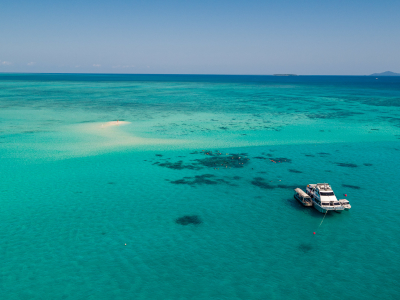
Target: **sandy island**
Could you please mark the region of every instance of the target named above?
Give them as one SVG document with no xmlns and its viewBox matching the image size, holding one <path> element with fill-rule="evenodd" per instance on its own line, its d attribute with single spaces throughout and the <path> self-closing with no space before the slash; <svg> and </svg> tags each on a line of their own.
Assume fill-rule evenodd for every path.
<svg viewBox="0 0 400 300">
<path fill-rule="evenodd" d="M 117 126 L 131 124 L 131 122 L 124 121 L 120 121 L 119 120 L 115 121 L 111 121 L 104 123 L 101 124 L 101 128 L 106 128 L 112 126 Z M 92 124 L 94 124 L 93 122 Z"/>
</svg>

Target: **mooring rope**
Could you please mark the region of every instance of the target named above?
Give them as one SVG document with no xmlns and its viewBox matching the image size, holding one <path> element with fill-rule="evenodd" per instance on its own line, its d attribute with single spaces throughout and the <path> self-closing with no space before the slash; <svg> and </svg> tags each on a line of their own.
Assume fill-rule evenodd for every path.
<svg viewBox="0 0 400 300">
<path fill-rule="evenodd" d="M 319 228 L 322 224 L 328 211 L 327 209 L 322 220 L 320 224 L 317 229 L 319 229 Z"/>
</svg>

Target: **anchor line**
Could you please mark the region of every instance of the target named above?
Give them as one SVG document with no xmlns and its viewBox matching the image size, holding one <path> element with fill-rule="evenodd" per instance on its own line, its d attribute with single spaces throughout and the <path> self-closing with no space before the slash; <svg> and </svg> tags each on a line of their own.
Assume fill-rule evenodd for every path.
<svg viewBox="0 0 400 300">
<path fill-rule="evenodd" d="M 327 209 L 322 220 L 320 224 L 317 229 L 319 229 L 319 228 L 322 224 L 328 211 Z"/>
</svg>

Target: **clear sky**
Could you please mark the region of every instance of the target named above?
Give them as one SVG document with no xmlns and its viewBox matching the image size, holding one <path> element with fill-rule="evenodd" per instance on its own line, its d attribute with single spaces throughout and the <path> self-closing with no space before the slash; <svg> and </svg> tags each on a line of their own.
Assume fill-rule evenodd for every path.
<svg viewBox="0 0 400 300">
<path fill-rule="evenodd" d="M 0 72 L 146 73 L 199 74 L 259 74 L 292 73 L 310 75 L 361 75 L 390 70 L 400 73 L 400 0 L 275 0 L 219 1 L 161 0 L 131 1 L 39 0 L 33 1 L 19 0 L 3 1 L 0 6 Z"/>
</svg>

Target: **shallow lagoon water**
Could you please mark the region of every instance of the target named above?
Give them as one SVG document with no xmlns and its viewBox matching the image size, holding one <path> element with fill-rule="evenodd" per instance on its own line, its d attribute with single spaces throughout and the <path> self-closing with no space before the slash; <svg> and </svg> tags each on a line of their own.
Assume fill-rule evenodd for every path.
<svg viewBox="0 0 400 300">
<path fill-rule="evenodd" d="M 310 299 L 396 299 L 400 291 L 398 283 L 400 262 L 398 255 L 400 229 L 397 220 L 400 212 L 396 192 L 399 187 L 400 121 L 400 78 L 347 77 L 193 76 L 0 74 L 0 204 L 0 258 L 0 288 L 3 299 L 285 299 L 289 298 Z M 328 214 L 320 227 L 323 215 L 311 208 L 304 208 L 293 199 L 293 188 L 316 182 L 329 182 L 340 199 L 345 193 L 353 206 L 350 212 Z M 198 217 L 198 222 L 175 222 L 184 217 Z M 104 125 L 119 120 L 119 126 Z M 240 165 L 239 158 L 248 160 Z"/>
</svg>

